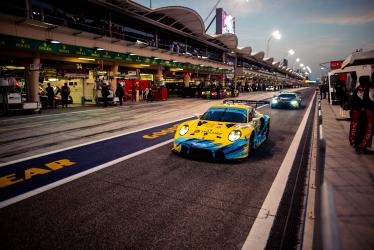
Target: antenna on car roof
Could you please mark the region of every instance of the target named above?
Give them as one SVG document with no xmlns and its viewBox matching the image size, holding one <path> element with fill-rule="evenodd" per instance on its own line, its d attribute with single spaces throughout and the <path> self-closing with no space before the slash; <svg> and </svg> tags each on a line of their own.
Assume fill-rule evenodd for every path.
<svg viewBox="0 0 374 250">
<path fill-rule="evenodd" d="M 241 104 L 253 107 L 254 104 L 257 109 L 258 105 L 265 105 L 271 103 L 268 101 L 264 101 L 248 100 L 225 100 L 224 99 L 223 104 Z"/>
</svg>

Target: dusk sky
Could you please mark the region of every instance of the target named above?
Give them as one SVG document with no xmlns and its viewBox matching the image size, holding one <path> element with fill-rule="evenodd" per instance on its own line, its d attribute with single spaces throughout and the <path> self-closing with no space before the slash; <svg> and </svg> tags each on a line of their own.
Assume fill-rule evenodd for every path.
<svg viewBox="0 0 374 250">
<path fill-rule="evenodd" d="M 297 52 L 292 56 L 288 56 L 290 66 L 296 67 L 295 59 L 299 57 L 303 63 L 312 69 L 312 78 L 319 78 L 321 74 L 320 63 L 327 62 L 334 60 L 345 59 L 351 52 L 361 48 L 365 51 L 374 49 L 374 0 L 279 0 L 222 0 L 218 7 L 222 7 L 225 11 L 236 18 L 236 31 L 239 41 L 239 47 L 251 46 L 253 51 L 266 51 L 266 42 L 273 30 L 279 30 L 282 35 L 280 40 L 270 40 L 270 56 L 278 61 L 285 57 L 289 49 L 293 49 Z M 196 10 L 204 20 L 218 0 L 152 0 L 152 8 L 168 6 L 184 6 Z M 150 0 L 135 0 L 139 3 L 148 7 L 150 6 Z M 207 32 L 214 35 L 215 25 Z"/>
</svg>

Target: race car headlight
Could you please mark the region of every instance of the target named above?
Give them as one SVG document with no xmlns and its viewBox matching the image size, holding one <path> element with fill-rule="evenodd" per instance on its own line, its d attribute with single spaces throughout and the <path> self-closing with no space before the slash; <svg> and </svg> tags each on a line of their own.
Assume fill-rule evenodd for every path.
<svg viewBox="0 0 374 250">
<path fill-rule="evenodd" d="M 292 100 L 291 103 L 291 105 L 296 106 L 298 105 L 298 102 L 296 100 Z"/>
<path fill-rule="evenodd" d="M 189 128 L 189 126 L 187 125 L 183 125 L 179 131 L 179 134 L 183 136 L 184 135 L 188 132 Z"/>
<path fill-rule="evenodd" d="M 228 137 L 229 140 L 233 142 L 234 141 L 238 140 L 241 136 L 241 132 L 239 130 L 235 130 L 231 132 L 230 133 Z"/>
<path fill-rule="evenodd" d="M 277 99 L 274 98 L 274 100 L 273 98 L 271 102 L 274 104 L 278 103 Z"/>
</svg>

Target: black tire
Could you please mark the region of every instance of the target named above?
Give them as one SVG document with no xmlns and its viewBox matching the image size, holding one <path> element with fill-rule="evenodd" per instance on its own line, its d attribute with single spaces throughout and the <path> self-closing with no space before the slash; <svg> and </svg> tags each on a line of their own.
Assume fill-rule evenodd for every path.
<svg viewBox="0 0 374 250">
<path fill-rule="evenodd" d="M 255 150 L 254 145 L 254 133 L 256 132 L 252 132 L 249 140 L 249 146 L 247 158 L 249 158 L 253 151 Z"/>
<path fill-rule="evenodd" d="M 268 120 L 268 122 L 266 130 L 266 137 L 265 141 L 268 140 L 270 131 L 270 123 L 269 125 L 270 120 Z"/>
<path fill-rule="evenodd" d="M 262 130 L 265 124 L 264 119 L 265 118 L 261 118 L 260 121 L 261 125 L 260 123 L 260 130 Z"/>
</svg>

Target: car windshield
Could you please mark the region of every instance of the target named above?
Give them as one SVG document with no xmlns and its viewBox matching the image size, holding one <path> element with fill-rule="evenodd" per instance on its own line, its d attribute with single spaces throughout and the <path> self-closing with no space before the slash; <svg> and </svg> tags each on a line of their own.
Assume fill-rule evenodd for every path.
<svg viewBox="0 0 374 250">
<path fill-rule="evenodd" d="M 203 115 L 200 120 L 215 121 L 229 122 L 238 123 L 245 123 L 247 120 L 247 112 L 245 109 L 239 108 L 216 107 L 212 108 L 211 108 L 205 113 Z"/>
<path fill-rule="evenodd" d="M 282 93 L 284 94 L 280 94 L 279 97 L 282 98 L 296 98 L 296 95 L 294 94 L 290 94 L 286 93 L 288 94 Z"/>
</svg>

